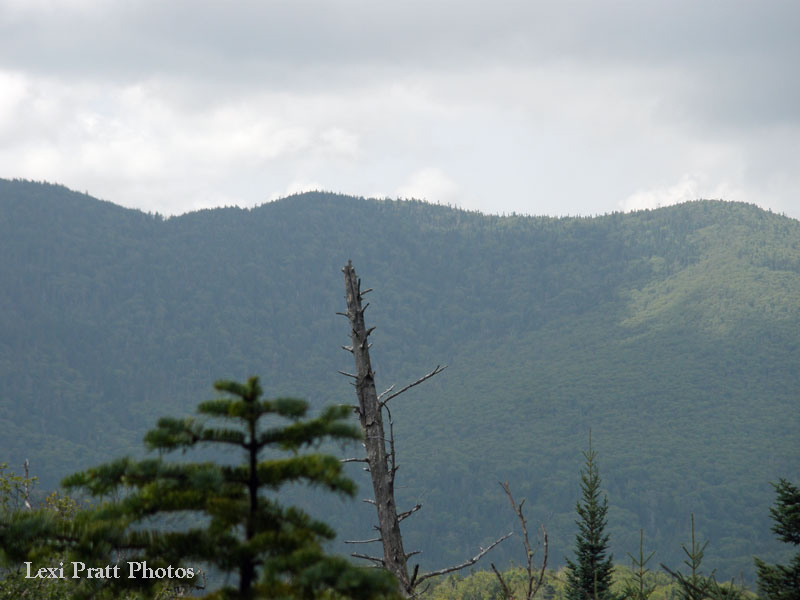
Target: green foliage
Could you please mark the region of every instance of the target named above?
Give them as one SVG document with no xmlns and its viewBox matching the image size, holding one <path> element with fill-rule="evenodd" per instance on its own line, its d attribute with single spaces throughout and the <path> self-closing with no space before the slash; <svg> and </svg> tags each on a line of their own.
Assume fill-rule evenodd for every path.
<svg viewBox="0 0 800 600">
<path fill-rule="evenodd" d="M 490 571 L 477 571 L 465 576 L 453 575 L 440 579 L 430 591 L 422 596 L 423 600 L 499 600 L 504 597 L 497 580 Z M 548 570 L 545 574 L 545 582 L 536 597 L 542 600 L 567 600 L 566 572 Z M 653 590 L 652 597 L 657 600 L 669 600 L 676 597 L 676 586 L 667 574 L 648 572 L 644 576 L 644 588 Z M 507 582 L 514 598 L 525 597 L 527 585 L 527 573 L 523 567 L 513 567 L 502 573 L 503 579 Z M 613 574 L 614 579 L 611 589 L 614 596 L 622 598 L 633 598 L 626 593 L 630 582 L 634 577 L 634 573 L 625 566 L 616 565 Z"/>
<path fill-rule="evenodd" d="M 156 414 L 187 414 L 216 372 L 242 380 L 252 373 L 280 373 L 271 393 L 315 398 L 321 403 L 350 402 L 353 392 L 337 371 L 349 369 L 349 356 L 337 350 L 348 339 L 345 322 L 333 314 L 343 309 L 341 267 L 351 257 L 372 291 L 373 360 L 381 388 L 415 380 L 428 365 L 449 364 L 446 374 L 408 392 L 394 411 L 400 463 L 398 501 L 403 507 L 423 502 L 425 509 L 403 523 L 407 547 L 419 550 L 422 570 L 459 562 L 513 521 L 492 482 L 512 480 L 534 521 L 546 521 L 555 567 L 571 545 L 581 447 L 588 426 L 596 430 L 609 498 L 608 527 L 613 555 L 621 557 L 638 543 L 635 533 L 643 527 L 662 562 L 680 564 L 686 507 L 695 512 L 715 550 L 705 561 L 727 577 L 753 573 L 753 553 L 772 564 L 784 561 L 780 544 L 769 532 L 770 480 L 800 478 L 797 397 L 800 375 L 800 222 L 744 204 L 702 201 L 650 211 L 586 218 L 498 217 L 422 203 L 373 200 L 310 192 L 248 210 L 232 208 L 202 211 L 168 219 L 122 208 L 55 185 L 0 179 L 0 457 L 15 465 L 30 457 L 45 490 L 55 487 L 64 475 L 125 455 L 141 457 L 141 440 Z M 344 538 L 368 538 L 374 509 L 339 501 L 320 491 L 287 491 L 287 501 L 333 522 Z M 515 558 L 512 544 L 493 549 L 492 560 L 501 568 Z M 362 489 L 370 483 L 353 464 L 348 473 Z M 353 223 L 370 241 L 365 245 L 354 238 Z"/>
<path fill-rule="evenodd" d="M 608 500 L 605 495 L 601 496 L 601 481 L 596 460 L 597 453 L 593 450 L 590 436 L 589 449 L 584 452 L 585 468 L 581 474 L 582 501 L 577 503 L 576 509 L 580 518 L 576 521 L 579 531 L 576 537 L 574 551 L 574 560 L 567 559 L 567 600 L 609 600 L 614 598 L 611 589 L 613 567 L 612 556 L 608 555 L 609 536 L 605 531 L 607 523 Z"/>
<path fill-rule="evenodd" d="M 6 463 L 0 463 L 0 550 L 0 599 L 34 598 L 40 600 L 65 600 L 71 597 L 67 584 L 61 580 L 41 579 L 28 579 L 20 559 L 26 558 L 14 550 L 20 548 L 20 538 L 35 543 L 32 538 L 43 531 L 42 523 L 62 525 L 71 521 L 80 509 L 80 505 L 71 498 L 63 496 L 57 492 L 53 492 L 45 498 L 41 506 L 35 508 L 32 499 L 38 478 L 27 474 L 27 463 L 25 469 L 26 475 L 16 475 L 13 471 L 9 471 Z M 15 528 L 13 525 L 19 523 L 35 523 L 33 528 Z M 51 564 L 58 564 L 59 560 L 51 558 Z"/>
<path fill-rule="evenodd" d="M 51 510 L 19 515 L 4 525 L 0 532 L 7 557 L 40 563 L 44 557 L 65 553 L 69 562 L 80 560 L 88 565 L 115 564 L 134 576 L 101 580 L 85 578 L 70 583 L 75 597 L 118 597 L 121 593 L 143 594 L 149 597 L 176 589 L 197 587 L 201 565 L 208 565 L 222 573 L 234 573 L 237 586 L 222 585 L 207 598 L 349 598 L 362 600 L 395 596 L 396 583 L 387 572 L 357 568 L 344 559 L 324 553 L 322 545 L 336 535 L 329 526 L 296 507 L 282 505 L 277 493 L 289 483 L 302 483 L 351 497 L 355 490 L 353 482 L 342 474 L 341 462 L 333 456 L 305 451 L 327 439 L 343 442 L 360 439 L 359 429 L 345 423 L 351 412 L 344 406 L 327 408 L 317 418 L 308 419 L 306 402 L 289 398 L 265 400 L 257 377 L 244 382 L 220 381 L 214 387 L 227 396 L 198 405 L 198 418 L 164 418 L 144 437 L 147 448 L 163 453 L 212 446 L 232 447 L 245 455 L 242 464 L 165 462 L 162 457 L 147 460 L 119 459 L 68 477 L 63 483 L 66 488 L 79 488 L 98 498 L 110 498 L 92 510 L 81 511 L 69 520 L 63 516 L 71 507 L 55 498 L 52 503 L 61 513 Z M 147 578 L 147 568 L 157 575 Z"/>
<path fill-rule="evenodd" d="M 481 570 L 473 573 L 466 577 L 462 577 L 456 574 L 448 576 L 439 581 L 436 586 L 423 596 L 427 600 L 483 600 L 489 598 L 502 598 L 502 587 L 493 572 Z"/>
<path fill-rule="evenodd" d="M 702 575 L 701 568 L 705 550 L 709 541 L 705 541 L 701 546 L 695 539 L 695 527 L 694 516 L 692 513 L 691 518 L 691 545 L 689 549 L 683 544 L 682 549 L 686 555 L 684 563 L 689 569 L 689 574 L 686 575 L 680 572 L 671 573 L 679 585 L 679 600 L 704 600 L 709 593 L 710 583 L 709 579 Z"/>
<path fill-rule="evenodd" d="M 62 495 L 57 489 L 44 498 L 44 508 L 54 513 L 59 517 L 66 520 L 73 519 L 82 508 L 81 504 L 71 497 Z"/>
<path fill-rule="evenodd" d="M 705 550 L 708 545 L 708 540 L 701 544 L 695 540 L 695 526 L 694 513 L 691 517 L 691 548 L 681 545 L 686 557 L 684 563 L 689 569 L 689 573 L 674 572 L 662 564 L 663 568 L 674 578 L 677 585 L 677 600 L 744 600 L 747 596 L 744 590 L 737 587 L 732 580 L 729 584 L 718 584 L 714 571 L 708 576 L 702 575 L 702 566 Z"/>
<path fill-rule="evenodd" d="M 35 486 L 38 481 L 38 477 L 30 477 L 27 475 L 17 475 L 12 471 L 9 470 L 7 463 L 3 462 L 0 465 L 0 514 L 5 514 L 12 511 L 19 510 L 24 507 L 24 503 L 31 489 Z"/>
<path fill-rule="evenodd" d="M 628 600 L 647 600 L 652 595 L 656 588 L 656 585 L 648 582 L 647 576 L 650 571 L 645 567 L 655 554 L 655 550 L 645 556 L 643 544 L 643 530 L 640 530 L 640 540 L 638 558 L 628 553 L 631 560 L 631 568 L 632 576 L 626 580 L 624 590 L 622 595 Z"/>
<path fill-rule="evenodd" d="M 792 558 L 790 563 L 786 566 L 780 564 L 772 565 L 767 564 L 759 558 L 755 558 L 759 589 L 769 600 L 795 600 L 800 598 L 800 550 Z M 777 495 L 774 506 L 770 510 L 771 516 L 775 523 L 772 529 L 778 536 L 781 541 L 796 546 L 800 545 L 800 489 L 788 481 L 781 478 L 778 483 L 774 485 Z"/>
</svg>

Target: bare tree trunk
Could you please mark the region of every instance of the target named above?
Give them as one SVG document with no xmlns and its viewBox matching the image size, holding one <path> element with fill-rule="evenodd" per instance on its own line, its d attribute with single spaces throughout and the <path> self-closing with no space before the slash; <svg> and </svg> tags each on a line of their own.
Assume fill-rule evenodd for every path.
<svg viewBox="0 0 800 600">
<path fill-rule="evenodd" d="M 379 402 L 370 360 L 368 338 L 373 329 L 367 330 L 365 324 L 360 282 L 350 261 L 344 268 L 347 308 L 346 315 L 350 321 L 352 346 L 348 348 L 353 354 L 356 368 L 355 383 L 358 400 L 357 412 L 364 435 L 368 466 L 373 486 L 375 504 L 377 508 L 380 538 L 383 545 L 384 555 L 380 563 L 397 577 L 405 593 L 411 596 L 412 586 L 408 573 L 407 558 L 404 549 L 394 497 L 394 478 L 396 467 L 389 463 L 382 414 L 382 408 Z M 375 562 L 375 557 L 366 557 Z"/>
<path fill-rule="evenodd" d="M 394 495 L 395 476 L 397 469 L 391 412 L 388 407 L 388 402 L 413 387 L 440 373 L 445 367 L 439 366 L 417 380 L 392 393 L 394 385 L 378 396 L 375 385 L 374 372 L 371 367 L 368 338 L 374 328 L 366 328 L 364 314 L 368 304 L 362 306 L 363 295 L 372 290 L 361 290 L 360 282 L 350 261 L 343 269 L 345 280 L 347 312 L 342 314 L 348 317 L 351 327 L 351 346 L 342 346 L 354 356 L 356 374 L 341 373 L 354 379 L 358 400 L 357 411 L 364 436 L 367 459 L 346 459 L 345 462 L 366 462 L 371 476 L 374 494 L 374 503 L 377 509 L 380 537 L 371 539 L 345 542 L 354 544 L 382 542 L 383 558 L 353 552 L 354 557 L 366 559 L 387 569 L 397 578 L 403 594 L 410 598 L 415 596 L 415 588 L 427 579 L 471 566 L 498 544 L 511 535 L 507 534 L 479 552 L 476 556 L 458 565 L 419 575 L 419 565 L 415 565 L 413 573 L 409 575 L 407 560 L 419 551 L 405 553 L 399 523 L 421 508 L 420 503 L 398 515 Z M 390 433 L 387 440 L 383 418 L 385 409 Z"/>
</svg>

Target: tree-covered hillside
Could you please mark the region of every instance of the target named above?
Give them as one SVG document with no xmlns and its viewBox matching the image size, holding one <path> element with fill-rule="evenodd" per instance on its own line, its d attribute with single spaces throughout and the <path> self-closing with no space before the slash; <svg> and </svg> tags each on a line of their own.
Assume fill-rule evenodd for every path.
<svg viewBox="0 0 800 600">
<path fill-rule="evenodd" d="M 637 546 L 640 526 L 660 562 L 679 564 L 693 511 L 699 535 L 710 540 L 706 561 L 723 575 L 751 574 L 753 553 L 770 562 L 786 559 L 769 532 L 770 481 L 800 477 L 800 222 L 747 205 L 704 200 L 652 211 L 587 218 L 496 217 L 413 201 L 368 200 L 323 193 L 302 194 L 250 210 L 231 208 L 202 211 L 168 219 L 122 208 L 54 185 L 0 179 L 0 460 L 17 466 L 27 457 L 47 489 L 69 473 L 139 449 L 142 434 L 163 414 L 183 413 L 209 394 L 210 381 L 259 375 L 268 394 L 306 397 L 314 405 L 354 401 L 353 389 L 337 371 L 350 369 L 347 321 L 334 314 L 344 308 L 341 267 L 351 258 L 371 293 L 367 324 L 375 326 L 372 354 L 379 387 L 405 383 L 440 363 L 450 365 L 443 375 L 397 399 L 393 412 L 401 466 L 398 478 L 400 500 L 426 508 L 404 523 L 408 549 L 420 548 L 428 568 L 471 556 L 480 544 L 512 527 L 515 521 L 497 480 L 510 481 L 518 497 L 526 496 L 529 520 L 544 522 L 550 534 L 552 564 L 561 564 L 572 543 L 582 455 L 590 426 L 609 503 L 611 548 L 618 561 Z M 325 517 L 346 539 L 369 537 L 373 516 L 368 505 L 328 504 Z M 513 559 L 518 548 L 508 542 L 495 551 L 496 564 Z"/>
</svg>

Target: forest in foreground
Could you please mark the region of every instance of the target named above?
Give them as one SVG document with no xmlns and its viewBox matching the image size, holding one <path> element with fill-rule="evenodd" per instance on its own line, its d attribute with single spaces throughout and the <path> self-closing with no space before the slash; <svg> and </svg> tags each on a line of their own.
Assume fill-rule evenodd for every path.
<svg viewBox="0 0 800 600">
<path fill-rule="evenodd" d="M 497 481 L 509 481 L 526 504 L 530 521 L 547 525 L 553 566 L 559 569 L 572 544 L 583 450 L 590 427 L 601 462 L 612 552 L 618 561 L 637 548 L 640 528 L 661 563 L 680 565 L 693 512 L 699 539 L 709 540 L 705 563 L 723 579 L 742 576 L 752 582 L 754 553 L 770 562 L 786 561 L 788 554 L 770 531 L 769 511 L 777 479 L 797 480 L 800 368 L 800 223 L 749 205 L 702 201 L 651 211 L 588 218 L 496 217 L 413 201 L 368 200 L 321 193 L 304 194 L 251 209 L 215 209 L 167 219 L 122 208 L 55 185 L 4 180 L 0 184 L 0 416 L 4 432 L 0 457 L 17 471 L 27 458 L 44 494 L 72 473 L 126 454 L 142 457 L 141 438 L 161 415 L 185 415 L 210 393 L 210 381 L 260 375 L 270 398 L 286 395 L 309 399 L 312 408 L 353 401 L 353 391 L 338 371 L 348 371 L 347 324 L 334 313 L 344 310 L 341 268 L 351 258 L 371 292 L 374 364 L 380 386 L 403 385 L 442 363 L 448 370 L 404 397 L 393 410 L 400 468 L 399 502 L 426 507 L 404 525 L 409 547 L 421 549 L 425 569 L 460 561 L 515 523 Z M 334 526 L 341 540 L 370 536 L 371 507 L 296 487 L 287 497 Z M 505 568 L 519 558 L 503 543 L 492 560 Z M 349 472 L 363 492 L 370 485 L 356 468 Z"/>
<path fill-rule="evenodd" d="M 257 376 L 245 382 L 217 381 L 218 398 L 197 405 L 197 417 L 163 418 L 144 437 L 145 446 L 160 456 L 137 461 L 127 456 L 63 479 L 62 486 L 79 494 L 73 497 L 53 492 L 41 504 L 31 503 L 36 477 L 16 475 L 0 463 L 0 594 L 1 598 L 164 600 L 193 597 L 251 600 L 258 598 L 306 600 L 521 600 L 758 600 L 792 600 L 800 595 L 800 551 L 788 565 L 771 565 L 754 556 L 759 596 L 749 590 L 743 578 L 720 583 L 714 571 L 704 572 L 703 561 L 708 542 L 697 541 L 693 515 L 689 544 L 682 544 L 684 569 L 659 565 L 666 574 L 648 568 L 656 552 L 644 550 L 644 533 L 641 529 L 638 556 L 630 553 L 631 569 L 615 563 L 609 552 L 608 503 L 590 437 L 581 478 L 573 552 L 564 569 L 548 570 L 549 548 L 547 530 L 541 524 L 538 542 L 532 542 L 522 499 L 517 503 L 507 482 L 501 485 L 520 524 L 516 532 L 524 550 L 524 567 L 476 572 L 458 576 L 514 533 L 509 532 L 465 562 L 426 573 L 407 561 L 419 552 L 405 553 L 398 523 L 422 507 L 398 514 L 393 486 L 395 478 L 395 444 L 388 402 L 438 371 L 380 400 L 372 378 L 360 286 L 349 264 L 347 316 L 352 324 L 360 428 L 347 423 L 352 408 L 345 405 L 330 406 L 308 419 L 308 402 L 292 398 L 265 399 Z M 357 566 L 341 556 L 327 554 L 324 547 L 336 532 L 301 508 L 286 505 L 282 489 L 299 481 L 351 499 L 357 488 L 343 472 L 346 461 L 318 450 L 323 440 L 363 442 L 378 515 L 378 538 L 349 544 L 377 543 L 383 548 L 373 556 L 355 552 L 351 556 L 372 561 L 372 567 Z M 800 488 L 783 479 L 774 485 L 777 499 L 770 512 L 778 539 L 795 547 L 800 545 Z M 179 449 L 183 453 L 205 447 L 240 450 L 241 463 L 170 461 L 164 457 Z"/>
</svg>

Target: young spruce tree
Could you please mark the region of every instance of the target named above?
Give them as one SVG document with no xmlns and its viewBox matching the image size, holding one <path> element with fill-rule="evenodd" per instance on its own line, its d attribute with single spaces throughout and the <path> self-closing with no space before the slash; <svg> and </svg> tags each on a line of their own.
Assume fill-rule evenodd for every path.
<svg viewBox="0 0 800 600">
<path fill-rule="evenodd" d="M 590 434 L 589 449 L 583 453 L 586 460 L 585 467 L 581 474 L 582 500 L 575 505 L 580 518 L 576 521 L 579 531 L 576 537 L 575 550 L 575 561 L 567 559 L 567 586 L 566 591 L 568 600 L 608 600 L 614 597 L 610 590 L 613 566 L 611 556 L 606 557 L 608 549 L 609 537 L 605 532 L 608 501 L 606 496 L 601 497 L 601 481 L 596 461 L 596 453 L 592 447 Z"/>
</svg>

